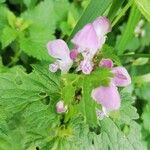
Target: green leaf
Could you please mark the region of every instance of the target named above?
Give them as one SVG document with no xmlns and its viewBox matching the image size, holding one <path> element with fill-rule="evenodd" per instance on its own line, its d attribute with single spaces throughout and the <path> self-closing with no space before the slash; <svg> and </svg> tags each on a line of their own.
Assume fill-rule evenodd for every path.
<svg viewBox="0 0 150 150">
<path fill-rule="evenodd" d="M 135 90 L 136 94 L 136 95 L 145 100 L 148 101 L 150 100 L 150 91 L 149 93 L 150 86 L 150 82 L 146 82 L 148 83 L 141 83 L 137 86 Z M 138 80 L 138 81 L 142 82 L 139 77 Z"/>
<path fill-rule="evenodd" d="M 0 3 L 3 3 L 7 0 L 0 0 Z"/>
<path fill-rule="evenodd" d="M 31 8 L 33 8 L 36 4 L 38 1 L 39 0 L 23 0 L 23 1 L 26 6 L 26 7 Z"/>
<path fill-rule="evenodd" d="M 42 2 L 41 2 L 33 9 L 29 10 L 22 14 L 22 16 L 25 20 L 29 20 L 29 18 L 32 22 L 32 23 L 29 28 L 20 38 L 20 44 L 21 50 L 22 50 L 30 56 L 34 57 L 40 60 L 47 60 L 47 61 L 51 60 L 50 56 L 48 55 L 46 46 L 49 40 L 55 39 L 54 38 L 55 26 L 56 22 L 54 9 L 54 5 L 53 1 L 46 0 Z"/>
<path fill-rule="evenodd" d="M 56 76 L 55 76 L 48 71 L 48 68 L 41 67 L 35 66 L 37 70 L 32 72 L 34 73 L 28 74 L 24 73 L 21 68 L 15 68 L 10 72 L 12 73 L 1 73 L 0 78 L 0 85 L 1 83 L 0 92 L 1 96 L 0 105 L 4 107 L 6 111 L 8 111 L 12 113 L 12 115 L 22 110 L 27 106 L 32 103 L 38 101 L 43 101 L 44 101 L 50 98 L 50 99 L 54 99 L 58 94 L 59 96 L 59 81 Z M 48 67 L 48 65 L 45 66 Z M 42 106 L 42 102 L 41 103 Z"/>
<path fill-rule="evenodd" d="M 92 0 L 91 1 L 81 17 L 78 22 L 70 36 L 68 41 L 70 41 L 70 40 L 74 35 L 77 32 L 86 24 L 92 21 L 97 17 L 103 15 L 106 10 L 110 5 L 112 1 L 113 0 L 107 0 L 103 1 L 97 0 L 92 1 Z"/>
<path fill-rule="evenodd" d="M 134 30 L 140 18 L 141 17 L 140 12 L 136 7 L 137 6 L 133 6 L 130 12 L 130 15 L 126 26 L 121 36 L 121 37 L 117 42 L 115 48 L 117 49 L 117 53 L 120 55 L 123 54 L 123 53 L 126 49 L 126 47 L 134 35 Z"/>
<path fill-rule="evenodd" d="M 143 1 L 139 0 L 134 0 L 138 7 L 141 12 L 150 23 L 150 1 L 148 0 L 141 0 Z"/>
<path fill-rule="evenodd" d="M 104 58 L 108 58 L 112 59 L 115 64 L 117 65 L 121 65 L 120 59 L 119 58 L 115 53 L 115 49 L 114 48 L 109 46 L 105 44 L 102 49 L 101 54 L 102 52 L 102 57 Z"/>
<path fill-rule="evenodd" d="M 94 137 L 95 149 L 98 150 L 108 150 L 106 149 L 115 150 L 120 150 L 120 149 L 124 150 L 128 149 L 129 150 L 146 150 L 145 146 L 142 144 L 141 140 L 140 127 L 137 123 L 133 122 L 130 123 L 126 130 L 128 130 L 127 133 L 121 130 L 121 127 L 119 126 L 109 118 L 106 118 L 100 122 L 101 130 L 101 131 L 100 135 Z"/>
<path fill-rule="evenodd" d="M 1 39 L 2 44 L 2 48 L 5 48 L 6 47 L 16 39 L 18 35 L 17 31 L 13 29 L 8 26 L 5 26 L 5 27 L 2 32 Z"/>
<path fill-rule="evenodd" d="M 123 4 L 125 0 L 119 1 L 121 0 L 113 0 L 113 2 L 110 9 L 108 14 L 108 18 L 112 21 L 116 15 L 118 10 L 119 10 L 122 5 Z"/>
<path fill-rule="evenodd" d="M 0 22 L 0 40 L 1 38 L 2 31 L 5 26 L 7 23 L 7 16 L 6 15 L 7 9 L 4 5 L 0 5 L 0 19 L 1 17 Z"/>
<path fill-rule="evenodd" d="M 150 120 L 149 122 L 150 114 L 150 101 L 144 108 L 142 116 L 143 124 L 144 128 L 149 132 L 150 132 Z"/>
<path fill-rule="evenodd" d="M 133 102 L 131 95 L 123 91 L 121 91 L 121 107 L 119 111 L 117 112 L 113 112 L 111 113 L 109 118 L 106 118 L 100 121 L 100 134 L 96 136 L 95 134 L 94 139 L 94 146 L 96 150 L 110 149 L 111 150 L 118 150 L 122 149 L 123 150 L 129 149 L 130 150 L 147 150 L 142 142 L 141 135 L 141 129 L 139 125 L 133 120 L 138 119 L 138 115 L 135 108 L 131 105 Z"/>
<path fill-rule="evenodd" d="M 19 67 L 12 68 L 9 72 L 3 73 L 0 74 L 0 95 L 1 93 L 0 99 L 0 103 L 1 109 L 4 112 L 0 114 L 1 121 L 0 126 L 0 131 L 2 131 L 5 137 L 1 137 L 0 142 L 5 140 L 4 144 L 6 149 L 13 149 L 20 150 L 25 148 L 18 147 L 24 145 L 19 143 L 17 139 L 20 139 L 20 136 L 25 137 L 20 142 L 26 144 L 26 147 L 30 147 L 33 143 L 36 148 L 37 141 L 41 138 L 40 142 L 45 140 L 53 130 L 49 131 L 50 129 L 59 124 L 59 120 L 58 116 L 55 111 L 55 106 L 56 102 L 60 96 L 60 82 L 58 78 L 58 75 L 50 73 L 48 69 L 48 65 L 46 64 L 38 65 L 33 66 L 34 70 L 31 74 L 27 74 Z M 10 133 L 15 132 L 16 128 L 21 135 L 16 135 L 16 142 L 13 140 L 14 144 L 10 142 L 14 136 Z M 17 142 L 18 146 L 16 149 L 15 145 L 17 146 Z"/>
</svg>

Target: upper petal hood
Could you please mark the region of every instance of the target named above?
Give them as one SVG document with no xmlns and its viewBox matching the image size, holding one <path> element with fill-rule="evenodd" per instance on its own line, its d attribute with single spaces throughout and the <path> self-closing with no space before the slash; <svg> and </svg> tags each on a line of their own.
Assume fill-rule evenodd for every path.
<svg viewBox="0 0 150 150">
<path fill-rule="evenodd" d="M 130 75 L 129 75 L 127 70 L 123 67 L 114 67 L 112 70 L 113 75 L 114 73 L 114 77 L 112 81 L 116 86 L 122 86 L 120 87 L 129 86 L 127 85 L 131 84 L 131 79 Z"/>
<path fill-rule="evenodd" d="M 120 96 L 116 86 L 115 87 L 112 83 L 111 85 L 107 87 L 101 86 L 97 88 L 92 91 L 92 98 L 98 103 L 99 103 L 108 110 L 108 111 L 113 110 L 119 109 L 120 105 Z"/>
<path fill-rule="evenodd" d="M 89 49 L 98 49 L 99 47 L 99 41 L 94 28 L 92 24 L 88 24 L 86 25 L 75 35 L 71 41 L 72 43 L 81 48 L 86 49 L 86 48 Z"/>
<path fill-rule="evenodd" d="M 102 17 L 98 17 L 93 23 L 93 25 L 97 35 L 99 38 L 103 36 L 109 32 L 111 32 L 111 26 L 110 21 L 104 16 L 100 16 Z"/>
<path fill-rule="evenodd" d="M 69 49 L 67 45 L 63 40 L 59 39 L 57 40 L 55 40 L 48 42 L 47 47 L 49 55 L 55 58 L 61 59 L 62 60 L 66 60 L 70 59 L 70 55 L 68 54 L 70 54 Z"/>
</svg>

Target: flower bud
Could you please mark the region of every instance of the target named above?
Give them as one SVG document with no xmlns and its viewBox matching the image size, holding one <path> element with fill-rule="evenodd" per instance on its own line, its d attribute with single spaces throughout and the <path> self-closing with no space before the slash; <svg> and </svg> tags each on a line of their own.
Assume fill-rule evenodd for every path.
<svg viewBox="0 0 150 150">
<path fill-rule="evenodd" d="M 78 51 L 75 49 L 73 49 L 70 53 L 70 57 L 73 61 L 74 60 L 76 59 L 78 55 Z"/>
<path fill-rule="evenodd" d="M 63 113 L 65 113 L 67 110 L 68 109 L 67 106 L 64 105 L 64 101 L 60 100 L 62 101 L 57 102 L 56 107 L 56 112 L 60 114 Z"/>
</svg>

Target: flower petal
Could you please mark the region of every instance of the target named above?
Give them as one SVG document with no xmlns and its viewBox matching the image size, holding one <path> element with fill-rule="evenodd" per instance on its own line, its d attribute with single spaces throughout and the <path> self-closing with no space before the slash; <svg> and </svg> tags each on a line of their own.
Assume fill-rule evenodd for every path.
<svg viewBox="0 0 150 150">
<path fill-rule="evenodd" d="M 112 68 L 113 67 L 113 63 L 111 59 L 102 59 L 99 64 L 99 66 L 100 66 L 108 68 Z"/>
<path fill-rule="evenodd" d="M 131 84 L 131 79 L 130 75 L 129 75 L 127 70 L 123 67 L 114 67 L 112 70 L 113 75 L 114 73 L 114 77 L 112 81 L 116 86 L 122 86 L 120 87 L 129 86 L 127 85 Z"/>
<path fill-rule="evenodd" d="M 120 97 L 117 87 L 112 84 L 111 85 L 107 87 L 101 86 L 93 90 L 91 96 L 92 94 L 92 98 L 98 103 L 99 103 L 108 110 L 111 111 L 109 110 L 114 110 L 119 109 L 120 105 Z"/>
<path fill-rule="evenodd" d="M 111 26 L 110 21 L 104 16 L 100 16 L 102 17 L 98 17 L 93 23 L 93 25 L 97 35 L 99 38 L 105 35 L 109 32 L 111 32 Z"/>
<path fill-rule="evenodd" d="M 59 39 L 57 40 L 55 40 L 48 42 L 47 47 L 49 55 L 55 58 L 57 58 L 63 60 L 70 59 L 69 52 L 70 54 L 69 49 L 67 45 L 63 40 Z"/>
<path fill-rule="evenodd" d="M 54 63 L 49 65 L 49 70 L 54 73 L 55 72 L 57 71 L 59 67 L 57 62 Z"/>
<path fill-rule="evenodd" d="M 57 60 L 57 62 L 59 65 L 59 67 L 62 72 L 63 73 L 67 73 L 71 67 L 73 63 L 73 61 L 71 59 L 66 61 L 62 60 Z"/>
<path fill-rule="evenodd" d="M 99 47 L 99 43 L 98 38 L 94 29 L 93 25 L 92 24 L 88 24 L 84 26 L 83 29 L 80 30 L 74 37 L 71 41 L 72 41 L 72 43 L 79 47 L 79 48 L 84 50 L 87 49 L 98 49 Z"/>
<path fill-rule="evenodd" d="M 80 67 L 83 73 L 86 74 L 90 74 L 93 69 L 93 64 L 90 60 L 86 59 L 84 60 L 80 63 Z"/>
</svg>

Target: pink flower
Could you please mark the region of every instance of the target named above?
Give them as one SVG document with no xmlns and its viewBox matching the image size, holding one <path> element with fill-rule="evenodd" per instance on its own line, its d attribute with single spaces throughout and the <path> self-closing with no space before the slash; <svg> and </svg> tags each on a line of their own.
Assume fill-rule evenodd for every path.
<svg viewBox="0 0 150 150">
<path fill-rule="evenodd" d="M 114 85 L 123 87 L 127 86 L 131 84 L 131 79 L 130 75 L 129 75 L 127 70 L 126 69 L 126 68 L 119 66 L 121 67 L 113 67 L 113 63 L 111 59 L 102 59 L 100 62 L 100 66 L 107 67 L 105 68 L 110 68 L 114 76 L 112 80 L 112 82 Z"/>
<path fill-rule="evenodd" d="M 114 79 L 113 77 L 112 81 L 116 86 L 124 87 L 127 86 L 131 84 L 131 78 L 127 71 L 124 67 L 116 67 L 112 68 L 112 72 L 114 75 Z"/>
<path fill-rule="evenodd" d="M 73 37 L 74 38 L 70 41 L 74 44 L 75 44 L 76 47 L 78 47 L 78 52 L 88 51 L 92 51 L 96 49 L 96 51 L 99 47 L 99 42 L 94 28 L 92 24 L 90 23 L 86 25 Z"/>
<path fill-rule="evenodd" d="M 104 58 L 100 61 L 99 66 L 100 66 L 108 68 L 112 68 L 113 67 L 113 63 L 112 60 L 108 59 L 104 59 Z"/>
<path fill-rule="evenodd" d="M 101 86 L 93 90 L 91 96 L 92 94 L 92 97 L 96 102 L 100 104 L 109 111 L 119 109 L 120 105 L 120 97 L 117 87 L 112 84 L 111 84 L 107 87 Z"/>
<path fill-rule="evenodd" d="M 65 106 L 63 101 L 59 101 L 58 103 L 57 101 L 56 108 L 56 112 L 60 114 L 63 113 L 67 112 L 67 106 Z"/>
<path fill-rule="evenodd" d="M 109 86 L 105 87 L 106 86 L 101 86 L 93 90 L 91 95 L 94 100 L 98 103 L 102 105 L 103 110 L 102 111 L 98 110 L 98 114 L 99 118 L 102 118 L 107 115 L 107 112 L 114 110 L 116 110 L 120 108 L 120 96 L 118 90 L 116 86 L 127 86 L 131 83 L 131 79 L 130 76 L 127 71 L 124 67 L 113 67 L 113 63 L 111 59 L 102 59 L 99 65 L 103 67 L 110 68 L 114 76 Z"/>
<path fill-rule="evenodd" d="M 47 47 L 49 55 L 56 59 L 56 62 L 54 64 L 50 64 L 49 69 L 51 69 L 49 70 L 53 72 L 57 71 L 58 68 L 64 73 L 68 72 L 71 67 L 73 63 L 73 62 L 70 57 L 70 53 L 69 49 L 67 45 L 63 40 L 59 39 L 57 40 L 56 40 L 48 42 Z"/>
<path fill-rule="evenodd" d="M 96 18 L 93 23 L 94 28 L 99 39 L 100 39 L 104 36 L 109 32 L 111 32 L 111 24 L 109 20 L 104 16 L 99 16 L 101 17 Z"/>
<path fill-rule="evenodd" d="M 84 59 L 80 64 L 80 71 L 81 69 L 83 73 L 86 74 L 90 74 L 93 68 L 93 64 L 90 60 L 86 59 Z"/>
<path fill-rule="evenodd" d="M 92 23 L 90 23 L 86 25 L 74 36 L 72 40 L 71 40 L 73 44 L 74 44 L 78 51 L 78 53 L 81 53 L 83 57 L 84 60 L 83 60 L 80 65 L 81 67 L 84 61 L 84 66 L 90 66 L 90 69 L 87 69 L 92 71 L 93 69 L 92 65 L 88 65 L 91 64 L 92 64 L 92 60 L 95 55 L 98 51 L 98 50 L 102 48 L 102 47 L 105 42 L 106 38 L 106 34 L 111 31 L 111 28 L 110 23 L 106 17 L 99 17 Z M 86 62 L 89 64 L 85 64 Z M 88 73 L 89 75 L 89 70 Z M 90 60 L 90 64 L 89 62 Z M 82 68 L 81 70 L 83 70 Z"/>
</svg>

